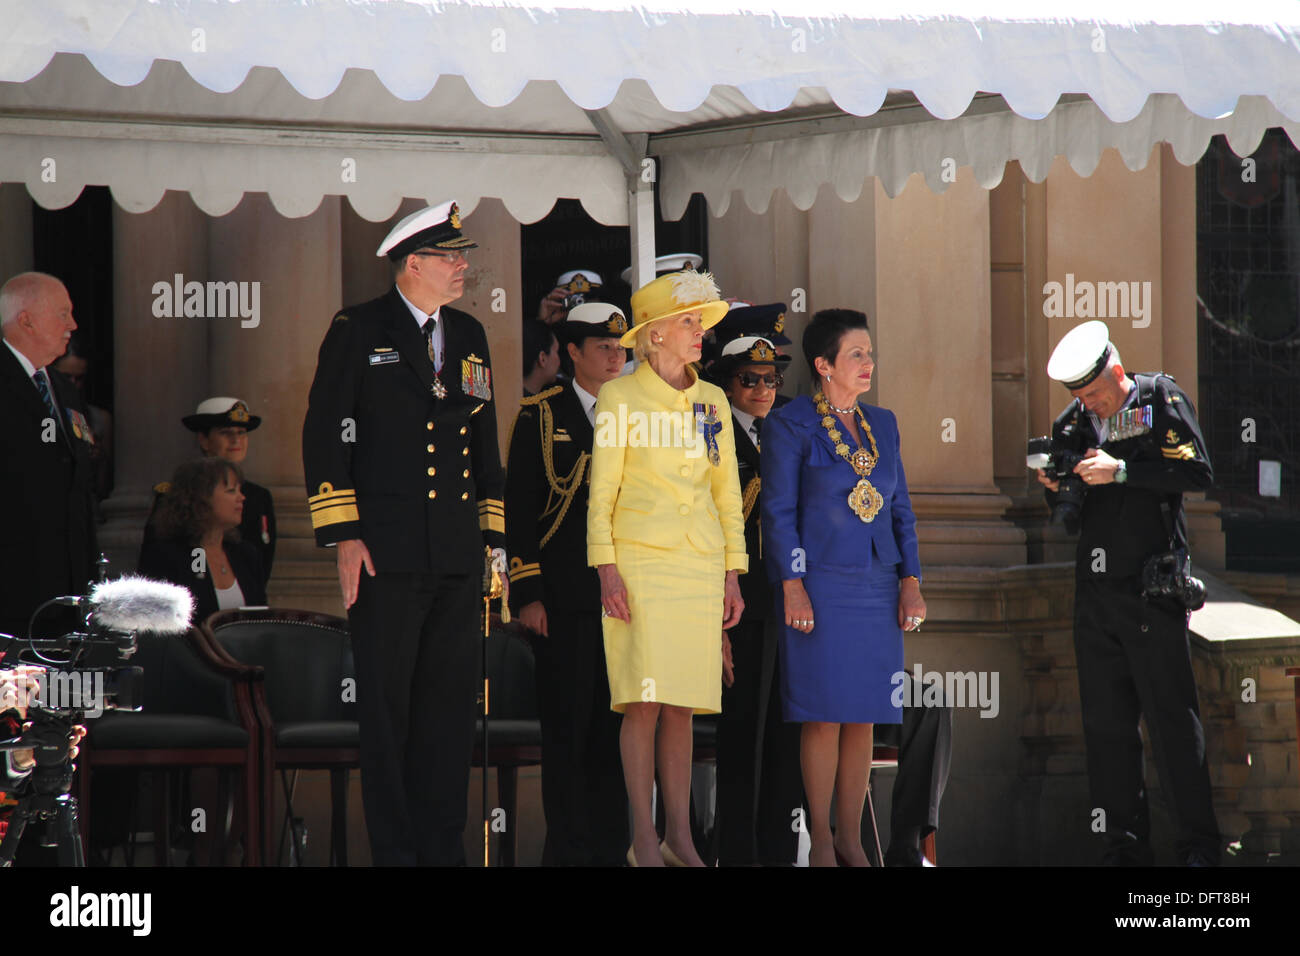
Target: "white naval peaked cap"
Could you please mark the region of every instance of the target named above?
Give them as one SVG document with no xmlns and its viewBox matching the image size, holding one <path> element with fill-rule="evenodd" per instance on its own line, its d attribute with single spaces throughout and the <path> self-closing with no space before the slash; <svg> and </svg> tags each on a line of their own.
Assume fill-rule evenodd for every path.
<svg viewBox="0 0 1300 956">
<path fill-rule="evenodd" d="M 759 336 L 741 336 L 729 342 L 722 348 L 721 356 L 725 357 L 748 351 L 760 342 L 775 355 L 775 346 L 766 338 Z"/>
<path fill-rule="evenodd" d="M 621 337 L 629 328 L 625 313 L 617 306 L 607 303 L 592 302 L 580 304 L 571 309 L 559 327 L 564 332 L 567 341 L 577 342 L 588 336 Z"/>
<path fill-rule="evenodd" d="M 204 400 L 197 405 L 195 415 L 219 415 L 227 413 L 237 404 L 242 404 L 241 399 L 230 397 L 212 397 Z"/>
<path fill-rule="evenodd" d="M 1064 384 L 1070 390 L 1082 388 L 1098 377 L 1105 368 L 1112 351 L 1106 322 L 1093 320 L 1078 325 L 1063 336 L 1051 355 L 1047 367 L 1049 377 Z"/>
<path fill-rule="evenodd" d="M 592 270 L 584 269 L 577 269 L 568 271 L 560 275 L 556 281 L 556 287 L 563 287 L 567 286 L 580 276 L 584 279 L 588 288 L 598 288 L 602 286 L 603 280 L 601 276 Z M 576 289 L 572 291 L 580 291 Z"/>
<path fill-rule="evenodd" d="M 656 277 L 667 273 L 691 269 L 698 269 L 702 264 L 703 260 L 701 256 L 693 253 L 674 253 L 656 256 L 655 263 Z M 629 266 L 620 273 L 620 277 L 624 283 L 630 283 L 632 276 L 633 267 Z"/>
<path fill-rule="evenodd" d="M 626 323 L 626 316 L 622 309 L 615 305 L 607 303 L 592 302 L 579 304 L 569 311 L 564 321 L 597 324 L 603 324 L 613 318 L 622 318 Z"/>
<path fill-rule="evenodd" d="M 400 220 L 382 241 L 376 252 L 377 257 L 387 256 L 394 260 L 424 247 L 451 250 L 476 248 L 477 244 L 461 234 L 461 221 L 457 204 L 453 199 L 418 210 Z"/>
</svg>

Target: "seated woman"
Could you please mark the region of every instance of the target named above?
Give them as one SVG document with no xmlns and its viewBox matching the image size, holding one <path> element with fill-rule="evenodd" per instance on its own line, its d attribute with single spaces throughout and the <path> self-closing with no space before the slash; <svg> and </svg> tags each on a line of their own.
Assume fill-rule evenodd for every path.
<svg viewBox="0 0 1300 956">
<path fill-rule="evenodd" d="M 243 515 L 242 475 L 238 466 L 222 458 L 207 458 L 180 465 L 173 476 L 168 494 L 162 497 L 153 520 L 156 534 L 145 539 L 137 566 L 140 574 L 186 587 L 194 595 L 196 624 L 221 609 L 266 605 L 264 578 L 258 549 L 250 543 L 239 539 L 238 531 Z"/>
</svg>

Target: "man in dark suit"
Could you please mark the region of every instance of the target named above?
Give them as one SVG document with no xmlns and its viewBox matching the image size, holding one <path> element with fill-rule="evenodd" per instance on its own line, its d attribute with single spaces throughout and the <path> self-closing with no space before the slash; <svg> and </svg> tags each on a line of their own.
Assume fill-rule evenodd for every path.
<svg viewBox="0 0 1300 956">
<path fill-rule="evenodd" d="M 524 400 L 512 432 L 506 482 L 507 525 L 512 600 L 522 624 L 534 635 L 537 691 L 543 738 L 543 800 L 547 825 L 543 865 L 621 865 L 628 842 L 627 800 L 619 748 L 620 716 L 612 712 L 602 634 L 600 588 L 596 571 L 587 564 L 586 522 L 590 461 L 594 438 L 594 407 L 600 387 L 620 374 L 627 353 L 618 340 L 628 327 L 623 311 L 609 304 L 588 303 L 575 306 L 555 328 L 573 365 L 573 379 Z"/>
<path fill-rule="evenodd" d="M 24 273 L 10 279 L 0 290 L 0 333 L 5 341 L 0 353 L 0 497 L 7 513 L 0 530 L 0 632 L 25 636 L 30 616 L 42 602 L 56 596 L 83 593 L 94 574 L 95 528 L 93 517 L 93 480 L 90 453 L 93 435 L 76 389 L 59 373 L 47 367 L 63 353 L 75 324 L 69 294 L 60 280 L 41 273 Z M 37 622 L 43 632 L 52 633 L 60 624 L 58 614 Z"/>
<path fill-rule="evenodd" d="M 719 865 L 793 865 L 797 853 L 799 812 L 803 802 L 799 757 L 800 725 L 782 721 L 777 664 L 778 629 L 773 625 L 773 593 L 765 574 L 753 572 L 740 576 L 745 609 L 740 623 L 729 632 L 733 678 L 730 686 L 724 686 L 717 745 L 717 811 Z M 744 326 L 732 324 L 717 342 L 720 355 L 709 367 L 710 377 L 726 392 L 731 406 L 745 520 L 746 542 L 752 568 L 762 568 L 759 496 L 761 427 L 776 398 L 789 357 L 778 355 L 772 342 L 762 336 L 737 334 Z"/>
<path fill-rule="evenodd" d="M 463 293 L 466 251 L 477 245 L 464 235 L 454 201 L 412 213 L 396 225 L 377 251 L 392 261 L 396 286 L 382 297 L 337 313 L 322 343 L 303 431 L 304 468 L 317 544 L 336 547 L 339 578 L 352 630 L 361 736 L 363 800 L 375 865 L 461 865 L 478 688 L 481 597 L 485 542 L 504 568 L 504 508 L 488 342 L 482 326 L 468 314 L 447 307 Z"/>
</svg>

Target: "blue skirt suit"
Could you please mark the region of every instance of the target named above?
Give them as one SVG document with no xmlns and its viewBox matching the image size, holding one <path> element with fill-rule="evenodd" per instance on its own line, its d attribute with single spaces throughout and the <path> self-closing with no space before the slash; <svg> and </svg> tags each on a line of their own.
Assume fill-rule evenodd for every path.
<svg viewBox="0 0 1300 956">
<path fill-rule="evenodd" d="M 898 619 L 900 577 L 921 575 L 915 523 L 903 468 L 897 419 L 889 409 L 860 404 L 878 447 L 879 459 L 867 479 L 880 493 L 885 504 L 869 524 L 861 520 L 847 502 L 860 477 L 835 448 L 810 397 L 801 396 L 769 414 L 764 425 L 761 457 L 763 550 L 769 576 L 776 584 L 776 615 L 785 621 L 781 581 L 801 577 L 813 608 L 814 628 L 809 634 L 784 626 L 780 642 L 781 685 L 785 720 L 794 722 L 901 723 L 901 706 L 894 701 L 894 675 L 903 671 L 903 641 Z M 853 449 L 853 436 L 837 424 L 845 442 Z"/>
</svg>

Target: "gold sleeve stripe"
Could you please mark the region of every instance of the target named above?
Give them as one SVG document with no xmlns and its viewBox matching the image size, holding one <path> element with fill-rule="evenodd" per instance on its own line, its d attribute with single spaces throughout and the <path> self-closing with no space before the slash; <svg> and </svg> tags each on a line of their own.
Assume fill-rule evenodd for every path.
<svg viewBox="0 0 1300 956">
<path fill-rule="evenodd" d="M 336 499 L 355 499 L 356 494 L 354 489 L 341 489 L 343 490 L 331 491 L 311 496 L 308 499 L 309 503 L 314 505 L 320 503 L 330 502 Z"/>
<path fill-rule="evenodd" d="M 486 511 L 504 514 L 504 505 L 503 501 L 495 499 L 487 499 L 478 501 L 478 508 L 481 513 Z"/>
<path fill-rule="evenodd" d="M 513 567 L 510 572 L 510 579 L 512 583 L 521 580 L 536 576 L 541 576 L 540 563 L 532 563 Z"/>
<path fill-rule="evenodd" d="M 348 496 L 334 497 L 328 500 L 320 500 L 309 503 L 309 507 L 313 512 L 337 506 L 356 506 L 356 499 L 355 495 L 346 495 Z"/>
<path fill-rule="evenodd" d="M 313 528 L 318 529 L 336 524 L 359 521 L 359 515 L 355 504 L 339 504 L 312 511 L 311 517 Z"/>
<path fill-rule="evenodd" d="M 1187 443 L 1174 448 L 1162 448 L 1161 453 L 1166 459 L 1173 460 L 1193 460 L 1197 457 L 1193 443 Z"/>
<path fill-rule="evenodd" d="M 480 530 L 485 531 L 492 531 L 505 534 L 505 524 L 503 516 L 492 514 L 480 514 Z"/>
</svg>

